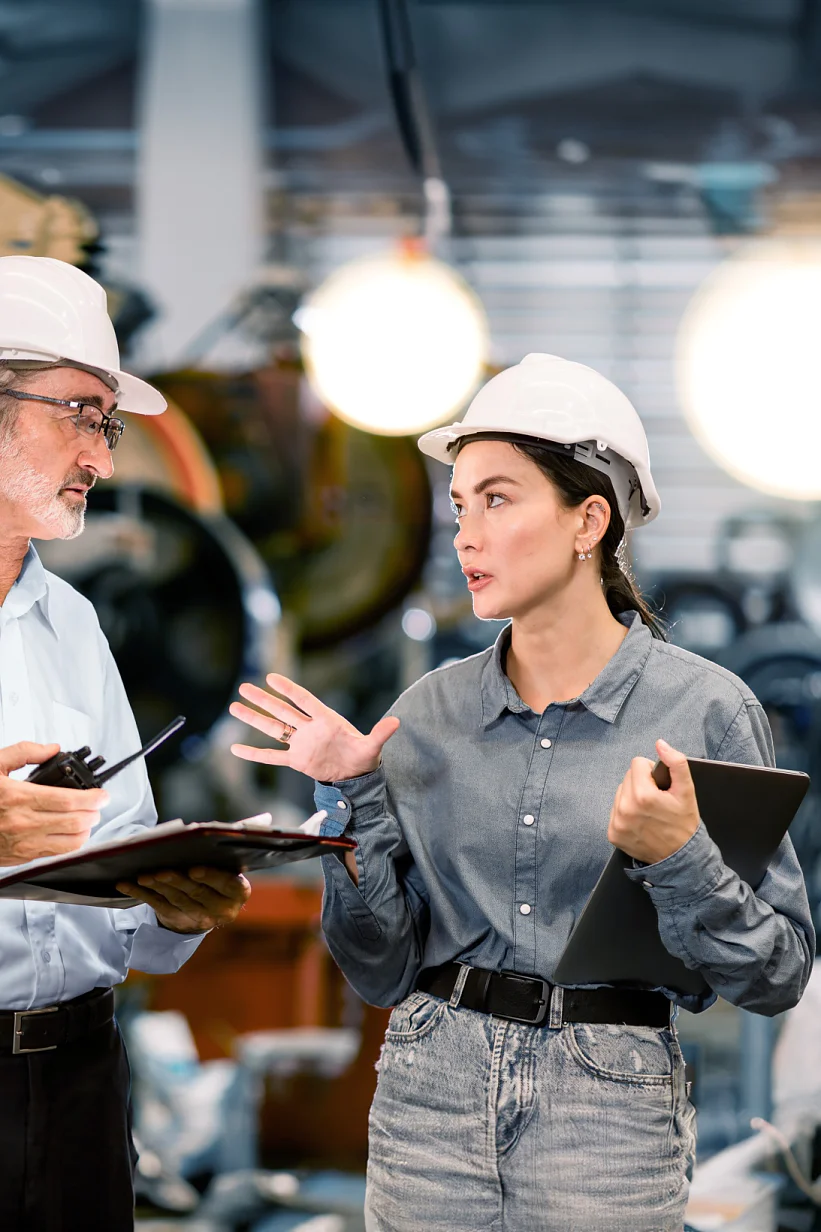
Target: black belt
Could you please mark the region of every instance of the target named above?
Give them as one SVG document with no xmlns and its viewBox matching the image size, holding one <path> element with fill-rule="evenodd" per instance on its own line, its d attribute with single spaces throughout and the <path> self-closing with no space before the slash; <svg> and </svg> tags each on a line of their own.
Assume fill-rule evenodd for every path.
<svg viewBox="0 0 821 1232">
<path fill-rule="evenodd" d="M 467 966 L 467 974 L 457 1005 L 490 1014 L 495 1017 L 536 1026 L 544 1025 L 548 1019 L 554 986 L 545 980 L 509 972 L 495 972 Z M 646 990 L 603 987 L 592 989 L 562 988 L 561 1023 L 606 1023 L 665 1028 L 670 1026 L 671 1002 L 663 993 Z M 451 999 L 457 980 L 465 965 L 454 962 L 435 968 L 423 969 L 416 988 L 446 1000 Z"/>
<path fill-rule="evenodd" d="M 88 1034 L 110 1022 L 114 1015 L 114 994 L 112 988 L 94 990 L 70 1001 L 55 1005 L 21 1011 L 0 1011 L 0 1052 L 14 1054 L 26 1054 L 54 1049 Z"/>
</svg>

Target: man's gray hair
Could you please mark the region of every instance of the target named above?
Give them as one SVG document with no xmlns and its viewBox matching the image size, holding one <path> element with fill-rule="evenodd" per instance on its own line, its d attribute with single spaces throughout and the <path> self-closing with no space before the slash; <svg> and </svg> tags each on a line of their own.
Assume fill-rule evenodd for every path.
<svg viewBox="0 0 821 1232">
<path fill-rule="evenodd" d="M 0 360 L 0 431 L 6 439 L 13 429 L 19 413 L 19 403 L 16 399 L 2 396 L 4 390 L 15 386 L 25 388 L 32 375 L 42 371 L 62 366 L 60 361 L 10 361 Z"/>
</svg>

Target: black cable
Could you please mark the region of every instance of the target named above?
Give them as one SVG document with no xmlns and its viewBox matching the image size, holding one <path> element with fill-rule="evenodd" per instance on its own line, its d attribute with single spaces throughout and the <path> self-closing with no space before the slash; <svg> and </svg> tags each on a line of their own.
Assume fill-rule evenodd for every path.
<svg viewBox="0 0 821 1232">
<path fill-rule="evenodd" d="M 389 90 L 402 143 L 413 170 L 424 179 L 441 179 L 441 170 L 426 96 L 416 60 L 407 0 L 377 0 L 384 53 L 386 61 Z"/>
</svg>

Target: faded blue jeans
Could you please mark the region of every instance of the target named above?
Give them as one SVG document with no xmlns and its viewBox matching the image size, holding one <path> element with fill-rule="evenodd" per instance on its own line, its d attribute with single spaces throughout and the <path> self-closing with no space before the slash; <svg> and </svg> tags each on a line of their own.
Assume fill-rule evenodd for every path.
<svg viewBox="0 0 821 1232">
<path fill-rule="evenodd" d="M 674 1030 L 606 1025 L 523 1026 L 452 1005 L 426 993 L 414 992 L 392 1011 L 380 1064 L 378 1085 L 371 1111 L 366 1232 L 681 1232 L 688 1190 L 687 1174 L 695 1151 L 694 1111 L 686 1096 L 683 1061 Z"/>
</svg>

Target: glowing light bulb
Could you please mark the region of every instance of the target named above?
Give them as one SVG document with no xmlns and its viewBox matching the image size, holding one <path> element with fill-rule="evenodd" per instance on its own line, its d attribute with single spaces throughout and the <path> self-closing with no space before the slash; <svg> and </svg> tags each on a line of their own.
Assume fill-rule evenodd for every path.
<svg viewBox="0 0 821 1232">
<path fill-rule="evenodd" d="M 360 259 L 338 269 L 306 300 L 295 319 L 303 333 L 302 350 L 307 376 L 318 396 L 346 422 L 377 434 L 396 435 L 422 432 L 455 415 L 479 384 L 488 352 L 488 328 L 482 305 L 463 279 L 448 265 L 408 247 L 395 252 Z"/>
<path fill-rule="evenodd" d="M 809 238 L 761 240 L 747 245 L 708 277 L 686 310 L 680 328 L 676 359 L 677 386 L 687 420 L 703 448 L 731 475 L 764 493 L 796 499 L 821 499 L 821 373 L 818 360 L 821 325 L 821 241 Z"/>
</svg>

